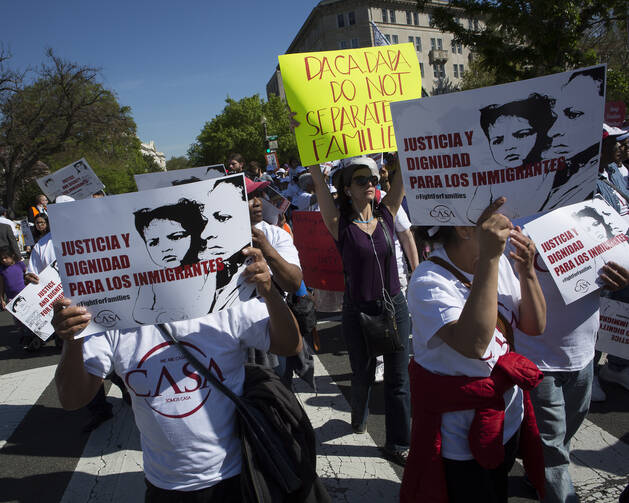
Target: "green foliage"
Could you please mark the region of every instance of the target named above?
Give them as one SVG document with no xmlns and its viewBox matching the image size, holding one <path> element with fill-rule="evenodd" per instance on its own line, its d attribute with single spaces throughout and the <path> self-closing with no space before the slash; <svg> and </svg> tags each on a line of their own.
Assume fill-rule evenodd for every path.
<svg viewBox="0 0 629 503">
<path fill-rule="evenodd" d="M 623 101 L 629 105 L 629 73 L 625 67 L 625 71 L 608 68 L 607 77 L 607 92 L 606 97 L 607 101 Z"/>
<path fill-rule="evenodd" d="M 269 101 L 265 101 L 257 94 L 237 101 L 227 97 L 226 105 L 222 112 L 205 124 L 195 143 L 189 149 L 188 154 L 191 164 L 195 166 L 210 164 L 224 163 L 226 158 L 230 153 L 235 152 L 242 154 L 247 161 L 255 160 L 265 165 L 264 152 L 264 129 L 261 118 L 266 117 L 268 135 L 278 135 L 278 156 L 281 162 L 287 162 L 290 157 L 297 157 L 297 149 L 294 134 L 290 127 L 290 119 L 288 107 L 279 97 L 271 95 Z"/>
<path fill-rule="evenodd" d="M 495 71 L 488 70 L 478 56 L 471 61 L 463 75 L 460 85 L 460 90 L 467 90 L 491 86 L 496 82 L 496 78 Z"/>
<path fill-rule="evenodd" d="M 185 156 L 178 156 L 176 157 L 172 157 L 166 161 L 166 169 L 169 171 L 183 169 L 193 167 L 189 161 Z"/>
<path fill-rule="evenodd" d="M 436 5 L 428 0 L 418 0 L 418 9 L 432 13 L 433 25 L 445 32 L 453 33 L 456 41 L 468 46 L 480 57 L 479 66 L 488 73 L 476 82 L 482 82 L 493 75 L 493 84 L 508 82 L 559 72 L 567 69 L 594 63 L 594 52 L 582 44 L 583 35 L 593 30 L 607 30 L 617 20 L 627 18 L 626 0 L 505 0 L 498 2 L 494 0 L 450 0 L 447 5 Z M 457 16 L 481 20 L 481 25 L 477 31 L 457 22 Z"/>
<path fill-rule="evenodd" d="M 45 174 L 47 165 L 54 171 L 84 156 L 112 194 L 136 189 L 131 174 L 152 169 L 141 156 L 138 140 L 135 135 L 136 127 L 128 107 L 120 106 L 114 94 L 96 81 L 97 69 L 65 61 L 56 56 L 50 49 L 47 53 L 48 59 L 28 82 L 20 81 L 15 88 L 0 95 L 0 166 L 3 176 L 3 204 L 9 208 L 23 208 L 31 204 L 32 186 L 34 179 Z M 16 204 L 18 195 L 30 198 Z"/>
</svg>

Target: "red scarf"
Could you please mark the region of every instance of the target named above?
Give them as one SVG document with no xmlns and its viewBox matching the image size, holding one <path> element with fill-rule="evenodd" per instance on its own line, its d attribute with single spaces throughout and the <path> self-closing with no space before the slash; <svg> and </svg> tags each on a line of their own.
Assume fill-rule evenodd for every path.
<svg viewBox="0 0 629 503">
<path fill-rule="evenodd" d="M 505 407 L 503 395 L 511 387 L 517 384 L 524 392 L 524 418 L 520 429 L 519 456 L 523 459 L 525 471 L 542 498 L 544 494 L 544 466 L 541 440 L 528 390 L 534 388 L 543 378 L 542 372 L 529 359 L 511 351 L 499 358 L 489 377 L 444 376 L 431 373 L 412 360 L 409 366 L 413 416 L 410 453 L 405 467 L 400 496 L 400 502 L 444 503 L 448 501 L 444 470 L 441 455 L 441 417 L 443 413 L 461 410 L 475 409 L 475 414 L 468 437 L 471 451 L 474 458 L 484 469 L 491 469 L 498 467 L 504 459 L 503 433 L 504 427 Z"/>
</svg>

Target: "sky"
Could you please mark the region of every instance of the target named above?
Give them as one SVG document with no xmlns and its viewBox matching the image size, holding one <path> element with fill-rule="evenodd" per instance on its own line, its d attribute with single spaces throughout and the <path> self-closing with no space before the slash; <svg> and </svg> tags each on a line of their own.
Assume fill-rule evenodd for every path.
<svg viewBox="0 0 629 503">
<path fill-rule="evenodd" d="M 139 138 L 144 142 L 154 140 L 158 149 L 169 157 L 184 155 L 205 124 L 224 109 L 226 96 L 237 100 L 257 93 L 266 99 L 266 85 L 278 64 L 277 56 L 284 53 L 318 0 L 275 0 L 271 1 L 241 0 L 182 0 L 178 2 L 159 0 L 111 0 L 107 2 L 88 0 L 21 0 L 1 3 L 0 44 L 13 55 L 8 66 L 17 69 L 36 67 L 45 60 L 45 50 L 50 47 L 62 58 L 84 65 L 100 67 L 102 84 L 117 95 L 119 103 L 131 107 Z"/>
</svg>

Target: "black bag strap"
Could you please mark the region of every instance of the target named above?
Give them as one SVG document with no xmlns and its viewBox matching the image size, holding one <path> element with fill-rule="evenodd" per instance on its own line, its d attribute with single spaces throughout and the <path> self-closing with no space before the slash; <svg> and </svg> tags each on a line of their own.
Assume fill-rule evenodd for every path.
<svg viewBox="0 0 629 503">
<path fill-rule="evenodd" d="M 391 259 L 394 254 L 394 250 L 392 240 L 387 226 L 382 217 L 378 217 L 378 222 L 382 225 L 383 231 L 387 244 L 388 252 L 385 264 L 385 270 L 383 273 L 385 280 L 385 284 L 384 286 L 387 292 L 390 293 L 390 280 L 389 275 Z"/>
<path fill-rule="evenodd" d="M 280 447 L 272 440 L 278 437 L 269 431 L 270 427 L 266 422 L 260 419 L 260 414 L 253 413 L 244 401 L 227 387 L 186 348 L 172 333 L 169 327 L 164 324 L 156 324 L 157 327 L 167 340 L 171 341 L 194 368 L 234 403 L 239 416 L 246 426 L 248 436 L 254 448 L 255 453 L 260 459 L 261 466 L 268 468 L 266 473 L 272 477 L 286 493 L 291 493 L 298 489 L 303 483 L 291 464 L 287 463 L 286 456 L 280 452 Z"/>
</svg>

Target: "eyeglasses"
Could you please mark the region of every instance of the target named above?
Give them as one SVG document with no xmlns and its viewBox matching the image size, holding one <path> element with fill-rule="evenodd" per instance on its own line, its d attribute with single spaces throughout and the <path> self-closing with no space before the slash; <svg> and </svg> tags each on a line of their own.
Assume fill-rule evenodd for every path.
<svg viewBox="0 0 629 503">
<path fill-rule="evenodd" d="M 357 176 L 352 178 L 352 181 L 356 183 L 359 187 L 363 187 L 365 186 L 369 183 L 371 183 L 373 187 L 377 186 L 379 180 L 377 176 L 371 175 L 373 176 L 366 177 L 368 176 Z"/>
</svg>

